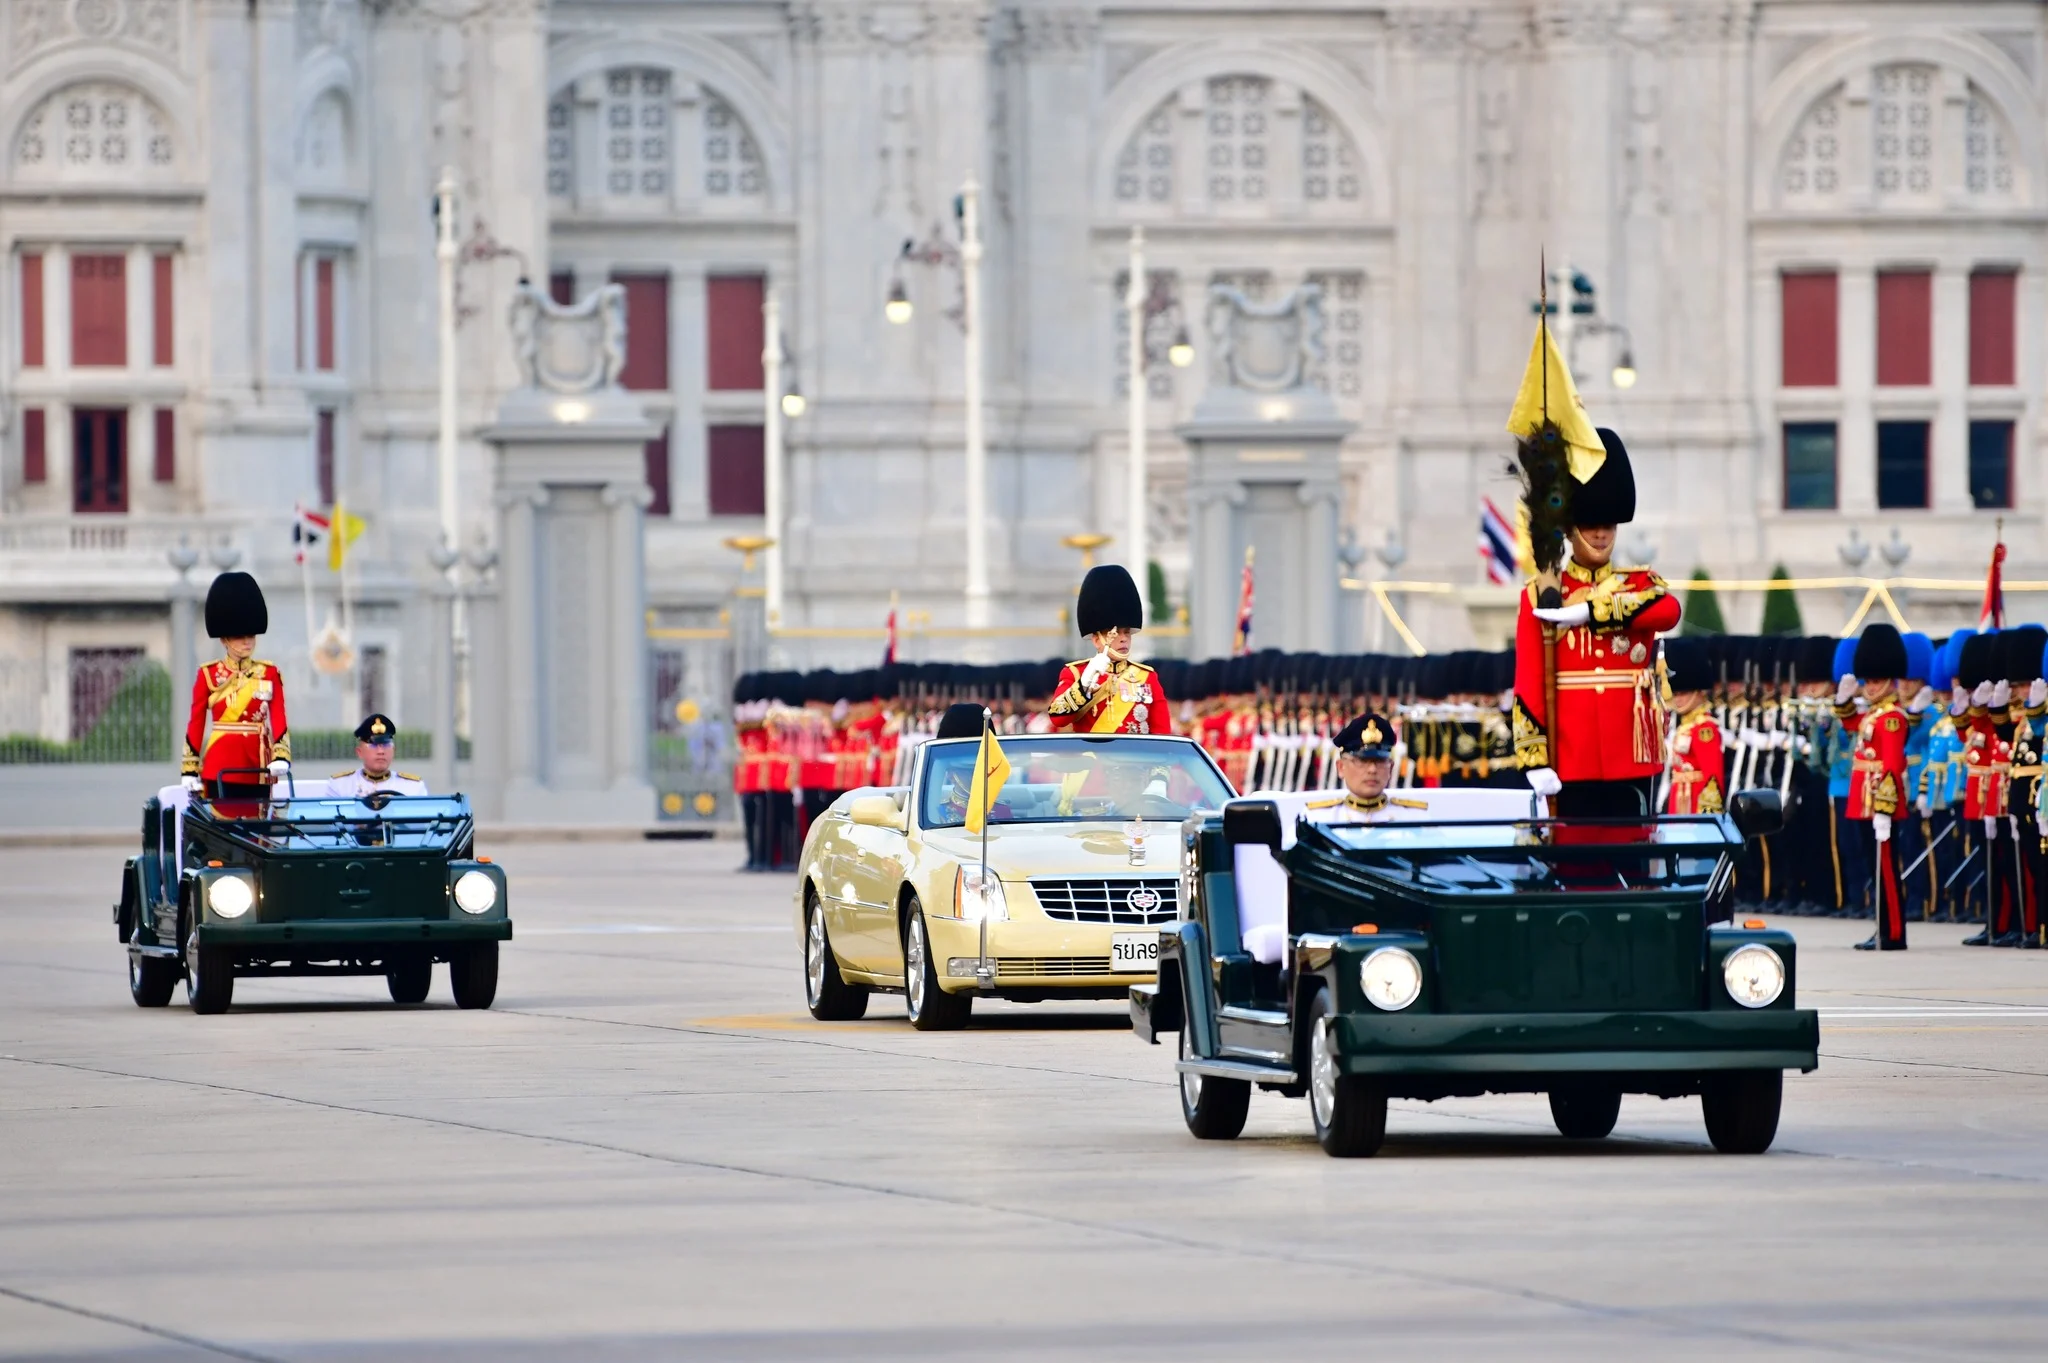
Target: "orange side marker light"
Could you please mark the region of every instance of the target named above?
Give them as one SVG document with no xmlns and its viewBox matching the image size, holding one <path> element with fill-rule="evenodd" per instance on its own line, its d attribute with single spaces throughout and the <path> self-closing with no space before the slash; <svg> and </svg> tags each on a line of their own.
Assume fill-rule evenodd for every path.
<svg viewBox="0 0 2048 1363">
<path fill-rule="evenodd" d="M 223 866 L 225 862 L 218 860 L 211 860 L 206 864 L 211 868 L 218 868 Z"/>
<path fill-rule="evenodd" d="M 1376 924 L 1370 923 L 1355 924 L 1352 930 L 1355 934 L 1368 935 L 1376 935 L 1379 930 Z"/>
<path fill-rule="evenodd" d="M 1760 919 L 1747 919 L 1743 925 L 1745 929 L 1762 929 L 1766 928 L 1766 924 L 1764 920 Z"/>
</svg>

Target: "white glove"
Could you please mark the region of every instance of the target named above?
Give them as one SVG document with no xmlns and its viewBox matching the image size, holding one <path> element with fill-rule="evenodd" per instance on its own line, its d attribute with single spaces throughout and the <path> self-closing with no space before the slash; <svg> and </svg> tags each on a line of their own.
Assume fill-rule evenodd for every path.
<svg viewBox="0 0 2048 1363">
<path fill-rule="evenodd" d="M 1839 678 L 1835 699 L 1837 705 L 1846 704 L 1855 693 L 1859 684 L 1853 674 L 1844 674 Z"/>
<path fill-rule="evenodd" d="M 1993 685 L 1990 703 L 1993 709 L 2003 709 L 2010 705 L 2011 698 L 2011 690 L 2010 683 L 2005 680 L 1999 680 Z"/>
<path fill-rule="evenodd" d="M 181 780 L 182 785 L 188 793 L 196 795 L 203 793 L 204 785 L 202 778 L 197 775 L 184 775 Z"/>
<path fill-rule="evenodd" d="M 1931 801 L 1929 796 L 1922 794 L 1916 801 L 1917 810 L 1921 817 L 1925 818 L 1931 815 Z"/>
<path fill-rule="evenodd" d="M 1872 822 L 1876 840 L 1880 842 L 1890 841 L 1892 830 L 1892 819 L 1889 815 L 1878 813 L 1873 815 Z"/>
<path fill-rule="evenodd" d="M 1971 705 L 1978 708 L 1988 707 L 1993 703 L 1994 689 L 1990 682 L 1980 682 L 1971 693 L 1970 698 Z"/>
<path fill-rule="evenodd" d="M 1932 703 L 1934 694 L 1931 687 L 1924 684 L 1907 704 L 1908 712 L 1915 715 L 1922 714 Z"/>
<path fill-rule="evenodd" d="M 2041 837 L 2048 840 L 2048 810 L 2037 812 L 2036 819 L 2037 826 Z"/>
<path fill-rule="evenodd" d="M 290 769 L 290 763 L 283 759 L 275 759 L 269 765 L 269 773 L 273 782 L 282 782 L 286 780 Z"/>
<path fill-rule="evenodd" d="M 2037 678 L 2030 683 L 2027 695 L 2027 704 L 2029 708 L 2039 708 L 2044 704 L 2048 704 L 2048 680 Z"/>
<path fill-rule="evenodd" d="M 1562 790 L 1562 784 L 1554 769 L 1547 767 L 1532 768 L 1526 773 L 1530 788 L 1536 793 L 1546 798 L 1554 797 Z"/>
<path fill-rule="evenodd" d="M 1557 625 L 1567 627 L 1583 625 L 1589 623 L 1591 618 L 1590 602 L 1582 602 L 1553 609 L 1536 609 L 1533 613 L 1538 619 Z"/>
<path fill-rule="evenodd" d="M 1096 654 L 1085 667 L 1081 679 L 1083 688 L 1091 693 L 1098 689 L 1110 670 L 1111 662 L 1107 653 L 1103 651 Z"/>
</svg>

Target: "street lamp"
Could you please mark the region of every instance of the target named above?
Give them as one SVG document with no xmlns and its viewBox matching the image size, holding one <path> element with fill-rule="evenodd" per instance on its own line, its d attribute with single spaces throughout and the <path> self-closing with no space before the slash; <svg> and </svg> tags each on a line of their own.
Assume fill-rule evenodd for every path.
<svg viewBox="0 0 2048 1363">
<path fill-rule="evenodd" d="M 1169 363 L 1174 367 L 1185 369 L 1192 365 L 1194 358 L 1194 348 L 1185 325 L 1178 329 L 1175 338 L 1168 350 Z"/>
<path fill-rule="evenodd" d="M 806 404 L 793 384 L 785 388 L 783 377 L 787 356 L 780 320 L 780 295 L 771 288 L 764 299 L 764 349 L 762 354 L 764 375 L 764 528 L 767 552 L 764 567 L 764 609 L 767 626 L 777 628 L 781 623 L 784 594 L 783 555 L 778 545 L 782 535 L 785 448 L 783 420 L 800 416 Z"/>
<path fill-rule="evenodd" d="M 1126 559 L 1135 578 L 1149 585 L 1147 528 L 1146 367 L 1146 305 L 1148 293 L 1144 256 L 1144 235 L 1142 226 L 1132 226 L 1130 237 L 1126 304 L 1128 319 L 1128 387 L 1127 424 L 1128 438 Z"/>
<path fill-rule="evenodd" d="M 1549 273 L 1551 301 L 1532 303 L 1532 310 L 1551 315 L 1551 328 L 1575 380 L 1580 377 L 1575 362 L 1576 342 L 1581 335 L 1609 335 L 1619 338 L 1620 354 L 1609 373 L 1613 388 L 1624 391 L 1633 388 L 1639 376 L 1633 361 L 1632 337 L 1626 325 L 1599 315 L 1596 287 L 1588 275 L 1566 263 Z"/>
<path fill-rule="evenodd" d="M 899 325 L 907 324 L 912 318 L 914 309 L 908 297 L 903 280 L 899 276 L 892 280 L 884 311 L 886 319 L 892 324 Z M 910 247 L 906 241 L 905 249 L 906 255 Z"/>
</svg>

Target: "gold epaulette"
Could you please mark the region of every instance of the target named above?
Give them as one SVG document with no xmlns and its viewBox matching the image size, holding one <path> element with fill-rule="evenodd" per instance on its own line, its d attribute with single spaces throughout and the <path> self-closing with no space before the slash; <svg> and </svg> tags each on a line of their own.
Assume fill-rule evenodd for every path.
<svg viewBox="0 0 2048 1363">
<path fill-rule="evenodd" d="M 355 769 L 350 769 L 333 773 L 329 779 L 341 779 L 355 774 Z"/>
<path fill-rule="evenodd" d="M 1345 803 L 1345 797 L 1338 797 L 1325 800 L 1308 802 L 1305 807 L 1311 810 L 1317 810 L 1333 808 Z"/>
<path fill-rule="evenodd" d="M 1427 810 L 1429 806 L 1427 801 L 1409 799 L 1401 797 L 1389 796 L 1387 802 L 1391 805 L 1407 809 Z"/>
<path fill-rule="evenodd" d="M 411 773 L 403 772 L 395 772 L 394 775 L 400 779 L 409 781 L 418 782 L 421 778 Z"/>
</svg>

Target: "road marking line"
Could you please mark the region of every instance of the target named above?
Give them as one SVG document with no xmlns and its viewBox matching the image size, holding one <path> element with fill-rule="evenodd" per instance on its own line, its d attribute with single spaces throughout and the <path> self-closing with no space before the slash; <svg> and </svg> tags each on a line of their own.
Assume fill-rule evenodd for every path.
<svg viewBox="0 0 2048 1363">
<path fill-rule="evenodd" d="M 570 926 L 518 926 L 519 937 L 540 936 L 676 934 L 782 933 L 794 936 L 794 929 L 786 925 L 676 925 L 629 923 L 612 923 Z"/>
<path fill-rule="evenodd" d="M 1951 1007 L 1917 1009 L 1895 1008 L 1847 1008 L 1818 1010 L 1823 1020 L 1835 1018 L 1862 1020 L 1897 1019 L 1938 1019 L 1993 1018 L 2004 1020 L 2048 1020 L 2048 1009 L 2030 1008 L 1965 1008 Z"/>
</svg>

